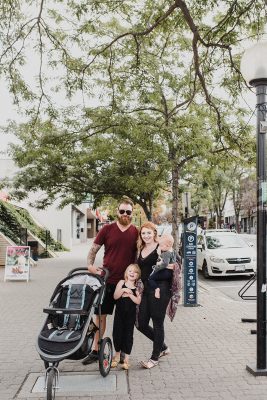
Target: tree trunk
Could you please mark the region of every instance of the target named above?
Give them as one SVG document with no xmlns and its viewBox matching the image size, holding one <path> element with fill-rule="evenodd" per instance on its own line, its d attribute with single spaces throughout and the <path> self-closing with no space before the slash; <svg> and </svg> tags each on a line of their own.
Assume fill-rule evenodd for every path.
<svg viewBox="0 0 267 400">
<path fill-rule="evenodd" d="M 152 197 L 149 197 L 148 203 L 148 205 L 146 201 L 139 201 L 138 203 L 142 208 L 145 214 L 148 221 L 152 221 L 152 217 L 153 201 Z"/>
<path fill-rule="evenodd" d="M 237 232 L 240 233 L 239 218 L 239 212 L 236 212 L 235 215 L 235 224 Z"/>
<path fill-rule="evenodd" d="M 251 231 L 251 214 L 249 211 L 248 218 L 248 228 L 247 226 L 248 229 L 247 230 L 250 235 Z"/>
<path fill-rule="evenodd" d="M 179 166 L 175 165 L 172 168 L 172 232 L 174 239 L 174 249 L 177 253 L 178 252 L 179 246 L 179 212 L 178 208 L 179 190 L 179 172 L 178 167 Z"/>
</svg>

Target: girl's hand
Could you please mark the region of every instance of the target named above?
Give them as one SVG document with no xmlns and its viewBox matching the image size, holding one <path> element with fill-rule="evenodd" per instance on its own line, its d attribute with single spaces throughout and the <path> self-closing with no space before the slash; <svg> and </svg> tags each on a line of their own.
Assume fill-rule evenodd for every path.
<svg viewBox="0 0 267 400">
<path fill-rule="evenodd" d="M 128 288 L 123 288 L 123 294 L 131 294 L 132 292 L 132 290 Z"/>
<path fill-rule="evenodd" d="M 167 269 L 169 269 L 174 270 L 175 264 L 169 264 L 167 267 Z"/>
</svg>

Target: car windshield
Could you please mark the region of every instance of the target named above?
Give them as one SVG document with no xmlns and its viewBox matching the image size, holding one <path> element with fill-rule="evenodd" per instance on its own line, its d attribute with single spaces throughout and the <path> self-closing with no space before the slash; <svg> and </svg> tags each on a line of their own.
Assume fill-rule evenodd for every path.
<svg viewBox="0 0 267 400">
<path fill-rule="evenodd" d="M 240 248 L 247 247 L 247 243 L 237 236 L 231 235 L 223 235 L 217 236 L 207 235 L 206 238 L 207 243 L 207 247 L 208 249 L 229 248 Z"/>
</svg>

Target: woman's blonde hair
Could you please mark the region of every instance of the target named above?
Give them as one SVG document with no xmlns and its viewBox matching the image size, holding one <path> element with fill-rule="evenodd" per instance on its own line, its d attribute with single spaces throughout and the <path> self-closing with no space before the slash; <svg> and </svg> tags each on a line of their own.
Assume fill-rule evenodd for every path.
<svg viewBox="0 0 267 400">
<path fill-rule="evenodd" d="M 138 254 L 140 254 L 140 253 L 144 247 L 145 246 L 145 242 L 143 240 L 141 236 L 142 229 L 145 228 L 152 230 L 154 233 L 154 241 L 157 242 L 158 242 L 158 234 L 156 225 L 149 221 L 148 221 L 141 225 L 139 232 L 137 243 Z"/>
<path fill-rule="evenodd" d="M 137 265 L 139 264 L 130 264 L 126 269 L 124 275 L 125 282 L 127 279 L 127 274 L 130 268 L 133 268 L 134 269 L 137 274 L 138 272 L 138 276 L 136 280 L 137 281 L 141 276 L 141 270 L 139 266 Z"/>
</svg>

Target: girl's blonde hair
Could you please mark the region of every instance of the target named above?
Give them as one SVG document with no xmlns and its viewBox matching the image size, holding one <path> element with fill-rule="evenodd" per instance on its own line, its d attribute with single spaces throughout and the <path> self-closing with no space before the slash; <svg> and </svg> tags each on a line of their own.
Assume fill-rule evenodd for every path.
<svg viewBox="0 0 267 400">
<path fill-rule="evenodd" d="M 124 274 L 124 278 L 126 282 L 127 280 L 127 274 L 130 268 L 133 268 L 134 269 L 137 274 L 138 272 L 138 277 L 136 278 L 136 282 L 141 276 L 141 270 L 139 266 L 137 265 L 139 264 L 130 264 L 126 269 Z"/>
<path fill-rule="evenodd" d="M 145 228 L 152 230 L 154 233 L 154 241 L 157 242 L 158 242 L 158 234 L 156 225 L 149 221 L 148 221 L 141 225 L 138 236 L 137 245 L 138 254 L 140 254 L 140 253 L 144 247 L 145 246 L 145 242 L 143 240 L 141 236 L 142 229 Z"/>
</svg>

